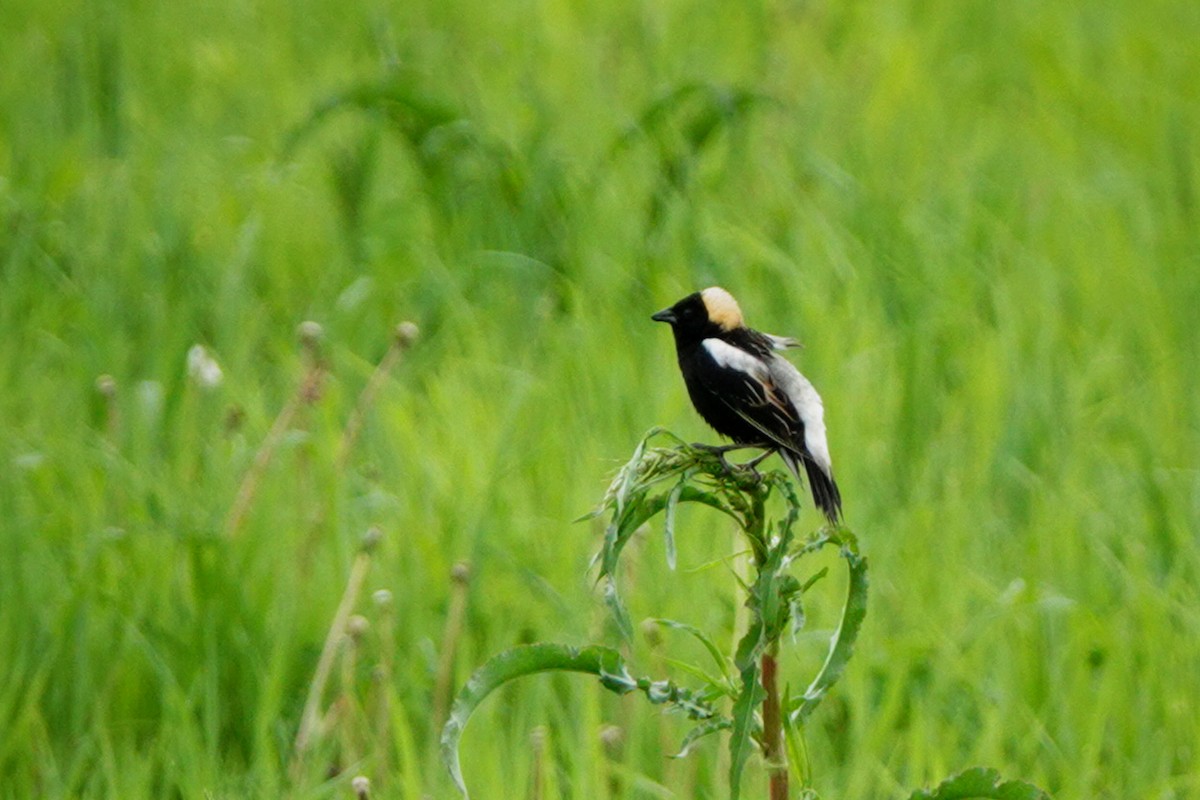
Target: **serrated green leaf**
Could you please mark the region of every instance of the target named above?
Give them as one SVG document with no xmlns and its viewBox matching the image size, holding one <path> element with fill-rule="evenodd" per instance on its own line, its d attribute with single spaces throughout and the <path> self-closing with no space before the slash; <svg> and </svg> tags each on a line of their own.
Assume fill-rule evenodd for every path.
<svg viewBox="0 0 1200 800">
<path fill-rule="evenodd" d="M 755 617 L 750 623 L 746 632 L 740 640 L 735 653 L 735 666 L 742 672 L 754 664 L 766 645 L 766 641 L 763 632 L 764 628 L 761 620 Z"/>
<path fill-rule="evenodd" d="M 616 512 L 618 516 L 623 513 L 631 488 L 638 475 L 642 456 L 645 451 L 647 444 L 654 432 L 650 432 L 637 445 L 632 456 L 623 469 L 619 477 L 620 483 L 617 489 L 615 500 Z"/>
<path fill-rule="evenodd" d="M 786 712 L 793 717 L 793 722 L 799 723 L 808 717 L 843 673 L 853 653 L 854 645 L 865 616 L 869 583 L 866 558 L 856 553 L 854 536 L 843 529 L 835 536 L 823 539 L 821 543 L 841 543 L 841 556 L 846 560 L 850 577 L 846 600 L 840 622 L 831 640 L 830 650 L 822 667 L 802 696 Z"/>
<path fill-rule="evenodd" d="M 558 644 L 540 643 L 512 648 L 492 658 L 476 671 L 458 694 L 442 734 L 441 747 L 443 761 L 463 797 L 467 797 L 458 754 L 458 745 L 467 722 L 473 712 L 488 695 L 506 683 L 523 676 L 550 671 L 580 672 L 596 675 L 605 688 L 621 696 L 639 690 L 654 704 L 665 704 L 684 712 L 690 718 L 696 720 L 718 719 L 717 713 L 705 694 L 698 693 L 667 680 L 656 681 L 631 676 L 620 653 L 612 648 L 596 645 L 578 648 Z"/>
<path fill-rule="evenodd" d="M 719 677 L 710 674 L 701 668 L 693 664 L 675 659 L 667 658 L 666 664 L 678 671 L 691 676 L 702 682 L 709 688 L 705 696 L 707 700 L 711 701 L 723 696 L 732 698 L 736 698 L 737 692 L 731 681 L 726 681 Z"/>
<path fill-rule="evenodd" d="M 791 636 L 794 638 L 802 631 L 807 621 L 807 617 L 804 608 L 801 594 L 797 594 L 789 601 L 789 616 L 791 623 Z"/>
<path fill-rule="evenodd" d="M 688 756 L 692 748 L 698 741 L 710 735 L 731 727 L 731 722 L 727 719 L 720 718 L 706 721 L 695 727 L 684 736 L 679 752 L 669 757 L 675 759 L 682 759 Z"/>
<path fill-rule="evenodd" d="M 755 726 L 755 712 L 767 696 L 759 681 L 759 664 L 753 660 L 742 672 L 742 690 L 733 706 L 730 742 L 730 770 L 729 774 L 730 792 L 730 800 L 738 800 L 740 793 L 740 782 L 745 763 L 754 746 L 752 736 Z"/>
<path fill-rule="evenodd" d="M 458 753 L 458 744 L 469 717 L 486 697 L 501 686 L 517 678 L 546 671 L 568 671 L 594 674 L 602 678 L 624 671 L 623 659 L 618 652 L 610 648 L 599 646 L 575 648 L 557 644 L 534 644 L 513 648 L 495 656 L 474 672 L 456 698 L 441 737 L 441 749 L 443 761 L 464 798 L 468 796 L 462 776 Z"/>
<path fill-rule="evenodd" d="M 781 721 L 783 726 L 785 738 L 785 745 L 788 751 L 788 762 L 791 768 L 796 771 L 802 785 L 807 784 L 811 778 L 811 766 L 808 755 L 803 728 L 794 725 L 788 715 L 784 714 Z M 782 706 L 787 709 L 790 701 L 790 689 L 785 689 Z"/>
<path fill-rule="evenodd" d="M 1004 781 L 997 771 L 990 768 L 976 767 L 964 771 L 948 778 L 932 790 L 918 790 L 911 795 L 908 800 L 1050 800 L 1050 795 L 1032 784 L 1021 781 Z"/>
<path fill-rule="evenodd" d="M 620 634 L 625 642 L 632 642 L 634 636 L 632 623 L 629 613 L 620 597 L 614 577 L 610 575 L 606 579 L 603 592 L 604 602 L 609 609 Z"/>
<path fill-rule="evenodd" d="M 802 585 L 800 590 L 802 593 L 810 590 L 817 582 L 825 577 L 828 573 L 828 567 L 823 567 L 811 577 Z"/>
<path fill-rule="evenodd" d="M 702 644 L 716 664 L 722 675 L 728 681 L 732 680 L 728 671 L 728 667 L 725 657 L 721 651 L 708 635 L 701 630 L 689 624 L 666 618 L 653 618 L 649 620 L 655 624 L 684 632 L 690 635 Z"/>
<path fill-rule="evenodd" d="M 666 559 L 668 567 L 672 572 L 676 569 L 676 552 L 674 535 L 675 517 L 675 512 L 687 480 L 692 476 L 690 471 L 684 473 L 680 480 L 671 491 L 667 498 L 664 519 L 664 539 Z"/>
</svg>

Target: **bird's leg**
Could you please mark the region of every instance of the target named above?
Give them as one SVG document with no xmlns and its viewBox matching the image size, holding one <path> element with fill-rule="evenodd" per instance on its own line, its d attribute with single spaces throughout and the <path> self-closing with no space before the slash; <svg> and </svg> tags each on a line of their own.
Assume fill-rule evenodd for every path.
<svg viewBox="0 0 1200 800">
<path fill-rule="evenodd" d="M 710 445 L 702 443 L 692 443 L 691 448 L 703 451 L 716 456 L 724 469 L 730 472 L 734 471 L 735 465 L 731 464 L 726 458 L 726 454 L 730 452 L 755 446 L 745 444 L 735 443 L 727 445 Z"/>
<path fill-rule="evenodd" d="M 751 469 L 752 470 L 756 470 L 757 465 L 770 456 L 777 452 L 775 449 L 766 449 L 763 453 L 749 461 L 741 465 L 742 467 Z"/>
<path fill-rule="evenodd" d="M 755 480 L 760 480 L 762 476 L 757 469 L 758 464 L 776 452 L 778 451 L 766 444 L 756 445 L 765 449 L 764 452 L 750 460 L 746 462 L 736 465 L 739 470 L 747 470 Z"/>
</svg>

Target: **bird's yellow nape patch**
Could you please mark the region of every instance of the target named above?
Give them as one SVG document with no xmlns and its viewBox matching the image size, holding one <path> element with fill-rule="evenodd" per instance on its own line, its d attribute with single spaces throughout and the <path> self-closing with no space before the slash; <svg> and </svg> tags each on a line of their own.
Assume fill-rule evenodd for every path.
<svg viewBox="0 0 1200 800">
<path fill-rule="evenodd" d="M 727 332 L 744 326 L 744 321 L 739 305 L 730 293 L 723 288 L 714 286 L 701 291 L 701 298 L 706 308 L 709 320 L 719 326 Z"/>
</svg>

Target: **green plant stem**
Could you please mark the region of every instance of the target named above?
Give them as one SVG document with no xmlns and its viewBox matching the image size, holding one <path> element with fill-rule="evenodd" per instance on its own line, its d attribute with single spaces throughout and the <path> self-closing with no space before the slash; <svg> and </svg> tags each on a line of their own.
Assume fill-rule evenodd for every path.
<svg viewBox="0 0 1200 800">
<path fill-rule="evenodd" d="M 769 775 L 769 800 L 787 800 L 789 790 L 787 757 L 783 737 L 780 696 L 778 691 L 777 662 L 778 646 L 775 642 L 761 657 L 761 681 L 766 694 L 762 710 L 763 732 L 763 754 L 766 761 Z"/>
</svg>

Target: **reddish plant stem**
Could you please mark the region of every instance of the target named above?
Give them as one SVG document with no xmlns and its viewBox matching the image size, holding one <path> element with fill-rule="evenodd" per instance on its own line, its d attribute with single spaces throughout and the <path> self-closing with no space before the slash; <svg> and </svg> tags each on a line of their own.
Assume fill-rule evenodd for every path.
<svg viewBox="0 0 1200 800">
<path fill-rule="evenodd" d="M 763 726 L 763 752 L 769 775 L 769 800 L 788 800 L 788 769 L 783 739 L 780 698 L 778 688 L 776 650 L 772 647 L 763 654 L 761 664 L 761 681 L 766 693 L 762 714 Z"/>
</svg>

